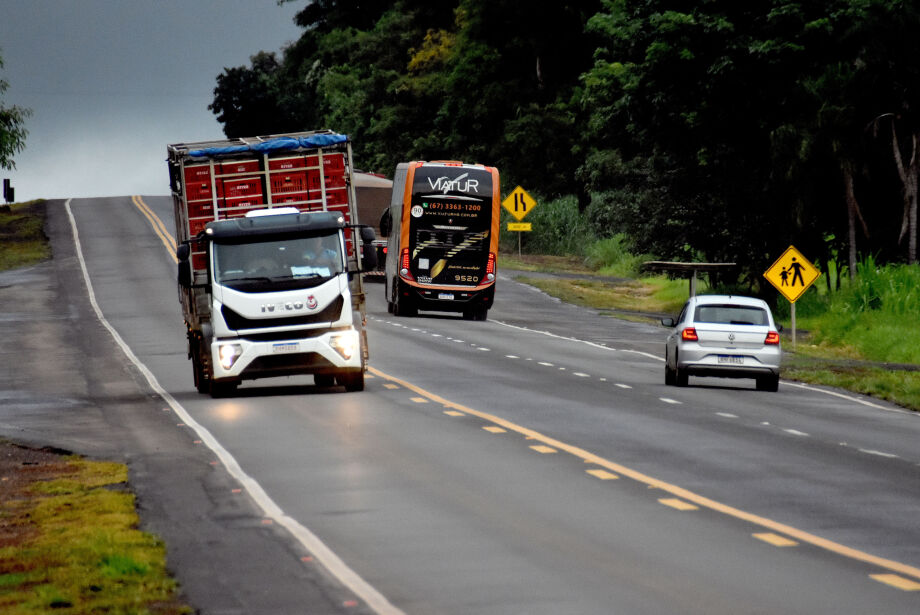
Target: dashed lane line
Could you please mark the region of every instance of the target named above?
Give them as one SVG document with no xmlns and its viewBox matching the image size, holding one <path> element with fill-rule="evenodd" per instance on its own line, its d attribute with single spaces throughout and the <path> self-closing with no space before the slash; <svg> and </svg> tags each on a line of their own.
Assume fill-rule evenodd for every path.
<svg viewBox="0 0 920 615">
<path fill-rule="evenodd" d="M 603 470 L 618 477 L 623 476 L 673 496 L 662 500 L 677 500 L 694 507 L 708 509 L 758 526 L 792 540 L 811 545 L 846 558 L 872 565 L 910 578 L 912 582 L 920 582 L 920 568 L 878 556 L 829 540 L 794 527 L 717 501 L 679 486 L 666 482 L 600 456 L 574 445 L 569 444 L 490 413 L 477 410 L 449 400 L 402 379 L 392 376 L 373 367 L 368 367 L 374 375 L 398 384 L 447 408 L 476 417 L 504 431 L 514 432 L 544 445 L 569 454 L 597 467 L 587 471 L 593 475 L 595 470 Z"/>
</svg>

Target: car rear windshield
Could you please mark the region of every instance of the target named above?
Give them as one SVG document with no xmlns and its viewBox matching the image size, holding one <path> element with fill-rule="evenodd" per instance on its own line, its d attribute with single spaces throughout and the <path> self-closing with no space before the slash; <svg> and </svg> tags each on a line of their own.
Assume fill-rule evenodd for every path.
<svg viewBox="0 0 920 615">
<path fill-rule="evenodd" d="M 769 325 L 767 313 L 763 308 L 748 306 L 724 304 L 697 305 L 694 322 L 705 323 L 755 325 Z"/>
</svg>

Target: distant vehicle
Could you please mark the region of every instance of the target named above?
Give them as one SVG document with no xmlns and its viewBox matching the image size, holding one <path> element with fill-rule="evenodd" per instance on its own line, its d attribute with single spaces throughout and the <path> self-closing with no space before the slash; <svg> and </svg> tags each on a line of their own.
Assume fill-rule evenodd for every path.
<svg viewBox="0 0 920 615">
<path fill-rule="evenodd" d="M 451 161 L 415 162 L 398 164 L 394 176 L 389 218 L 380 225 L 388 236 L 386 251 L 385 290 L 389 312 L 399 316 L 415 316 L 419 310 L 459 312 L 468 320 L 486 320 L 488 311 L 493 304 L 496 279 L 496 262 L 499 234 L 500 200 L 499 172 L 493 167 Z"/>
<path fill-rule="evenodd" d="M 665 381 L 666 385 L 687 386 L 689 375 L 731 378 L 755 378 L 757 390 L 777 392 L 781 359 L 780 334 L 768 305 L 761 299 L 729 295 L 702 295 L 689 298 L 677 319 L 667 318 L 661 320 L 662 324 L 676 329 L 667 338 L 665 356 Z"/>
<path fill-rule="evenodd" d="M 267 377 L 311 374 L 318 386 L 343 385 L 347 391 L 363 391 L 367 357 L 365 296 L 360 273 L 375 266 L 372 229 L 358 223 L 354 190 L 351 146 L 348 137 L 325 130 L 260 137 L 168 145 L 167 149 L 176 224 L 179 292 L 197 391 L 217 396 L 231 392 L 241 381 Z"/>
</svg>

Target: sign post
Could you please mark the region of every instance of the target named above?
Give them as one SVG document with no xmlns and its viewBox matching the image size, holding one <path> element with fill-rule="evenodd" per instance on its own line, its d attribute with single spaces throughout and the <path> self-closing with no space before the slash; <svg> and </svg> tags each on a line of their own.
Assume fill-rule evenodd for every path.
<svg viewBox="0 0 920 615">
<path fill-rule="evenodd" d="M 790 245 L 786 250 L 763 275 L 782 294 L 791 302 L 790 313 L 791 317 L 793 353 L 796 346 L 796 320 L 795 303 L 821 274 L 814 265 L 805 258 L 794 246 Z"/>
<path fill-rule="evenodd" d="M 521 256 L 521 232 L 530 232 L 532 228 L 530 223 L 524 223 L 520 221 L 537 206 L 536 202 L 522 187 L 518 186 L 502 201 L 502 206 L 517 220 L 517 224 L 509 222 L 507 227 L 509 231 L 517 231 L 518 235 L 519 259 Z"/>
</svg>

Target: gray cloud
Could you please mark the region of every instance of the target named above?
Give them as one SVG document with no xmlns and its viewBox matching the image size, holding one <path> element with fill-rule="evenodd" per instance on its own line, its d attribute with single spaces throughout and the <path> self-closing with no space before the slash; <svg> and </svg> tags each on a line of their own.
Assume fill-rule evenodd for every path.
<svg viewBox="0 0 920 615">
<path fill-rule="evenodd" d="M 164 194 L 169 193 L 164 161 L 166 143 L 221 138 L 221 127 L 207 109 L 217 77 L 224 68 L 248 64 L 250 56 L 261 50 L 277 51 L 301 35 L 292 19 L 303 3 L 287 3 L 279 7 L 275 0 L 161 0 L 154 2 L 122 0 L 0 0 L 0 55 L 5 63 L 0 76 L 11 84 L 2 101 L 34 110 L 26 125 L 29 132 L 25 150 L 15 158 L 17 170 L 0 170 L 0 177 L 11 177 L 18 199 Z"/>
</svg>

